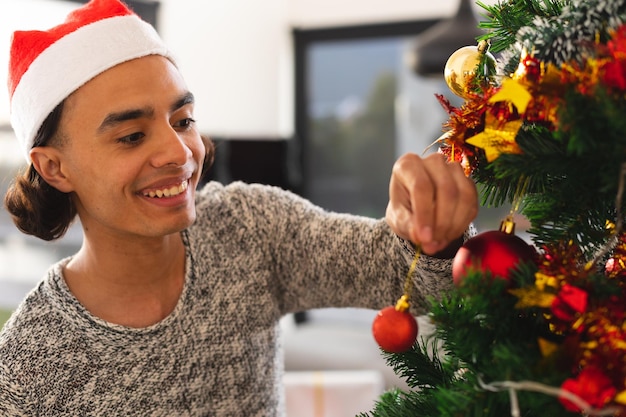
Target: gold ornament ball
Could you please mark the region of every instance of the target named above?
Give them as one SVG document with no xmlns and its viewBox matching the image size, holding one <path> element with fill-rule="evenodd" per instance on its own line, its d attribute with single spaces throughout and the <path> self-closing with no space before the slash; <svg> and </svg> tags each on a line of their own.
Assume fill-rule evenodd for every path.
<svg viewBox="0 0 626 417">
<path fill-rule="evenodd" d="M 482 42 L 477 46 L 466 46 L 459 49 L 452 54 L 448 59 L 445 65 L 444 72 L 444 77 L 448 86 L 453 93 L 463 98 L 467 98 L 468 85 L 472 77 L 476 72 L 476 68 L 481 61 L 484 55 L 495 64 L 495 59 L 492 54 L 487 51 L 487 44 Z"/>
</svg>

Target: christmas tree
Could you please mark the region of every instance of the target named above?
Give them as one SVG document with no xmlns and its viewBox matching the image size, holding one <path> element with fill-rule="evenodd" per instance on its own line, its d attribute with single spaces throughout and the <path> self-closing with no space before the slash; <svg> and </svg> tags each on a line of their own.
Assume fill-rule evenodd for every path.
<svg viewBox="0 0 626 417">
<path fill-rule="evenodd" d="M 382 395 L 369 417 L 405 416 L 436 417 L 456 416 L 626 416 L 626 237 L 623 201 L 626 175 L 626 0 L 507 0 L 491 6 L 479 3 L 487 20 L 479 25 L 489 30 L 477 47 L 462 48 L 450 57 L 444 72 L 451 90 L 465 99 L 461 107 L 455 107 L 442 95 L 439 99 L 449 116 L 438 144 L 450 160 L 459 161 L 478 185 L 485 205 L 511 207 L 511 215 L 503 220 L 502 230 L 483 232 L 468 241 L 455 257 L 453 272 L 455 287 L 440 300 L 433 300 L 431 317 L 438 328 L 432 338 L 420 338 L 410 349 L 383 353 L 396 373 L 405 378 L 411 390 L 392 390 Z M 530 255 L 514 233 L 514 216 L 520 214 L 529 219 Z"/>
</svg>

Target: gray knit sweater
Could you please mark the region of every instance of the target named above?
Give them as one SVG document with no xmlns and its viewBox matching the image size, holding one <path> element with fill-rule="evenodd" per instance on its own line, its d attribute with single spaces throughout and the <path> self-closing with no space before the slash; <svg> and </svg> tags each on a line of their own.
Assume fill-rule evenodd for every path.
<svg viewBox="0 0 626 417">
<path fill-rule="evenodd" d="M 45 278 L 25 299 L 0 334 L 0 416 L 275 416 L 283 414 L 282 373 L 282 353 L 278 340 L 278 320 L 287 313 L 314 308 L 351 306 L 378 309 L 394 303 L 402 293 L 405 275 L 412 256 L 410 248 L 394 235 L 384 221 L 326 212 L 292 194 L 273 187 L 235 183 L 228 186 L 210 183 L 197 194 L 198 218 L 194 225 L 182 233 L 186 249 L 186 281 L 180 300 L 172 313 L 161 322 L 143 329 L 129 328 L 105 322 L 86 311 L 70 292 L 63 279 L 62 269 L 66 259 L 53 266 Z M 423 312 L 426 297 L 438 294 L 450 284 L 450 262 L 422 256 L 415 278 L 414 313 Z"/>
</svg>

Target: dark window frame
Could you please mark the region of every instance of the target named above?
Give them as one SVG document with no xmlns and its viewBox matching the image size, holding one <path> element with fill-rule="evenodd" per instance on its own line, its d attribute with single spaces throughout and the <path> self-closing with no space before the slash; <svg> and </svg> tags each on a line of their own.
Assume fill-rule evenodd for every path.
<svg viewBox="0 0 626 417">
<path fill-rule="evenodd" d="M 309 133 L 310 129 L 307 116 L 309 112 L 308 105 L 308 74 L 307 69 L 308 65 L 307 56 L 309 48 L 316 43 L 350 40 L 360 40 L 390 37 L 411 36 L 416 36 L 441 21 L 438 19 L 426 19 L 420 20 L 351 26 L 323 28 L 319 29 L 294 29 L 292 33 L 294 42 L 294 127 L 294 136 L 289 154 L 294 160 L 291 165 L 297 165 L 299 169 L 298 182 L 292 185 L 300 195 L 308 196 L 307 186 L 308 182 L 308 170 L 306 154 L 309 146 L 310 137 Z"/>
</svg>

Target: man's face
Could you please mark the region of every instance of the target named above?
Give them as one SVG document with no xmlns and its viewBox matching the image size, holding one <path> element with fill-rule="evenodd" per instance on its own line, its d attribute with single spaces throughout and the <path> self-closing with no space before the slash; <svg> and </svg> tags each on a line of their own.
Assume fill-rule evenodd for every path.
<svg viewBox="0 0 626 417">
<path fill-rule="evenodd" d="M 205 154 L 205 149 L 193 119 L 193 97 L 189 92 L 179 72 L 171 62 L 161 56 L 149 56 L 120 64 L 102 73 L 77 90 L 66 100 L 59 131 L 62 136 L 60 151 L 60 166 L 72 193 L 86 236 L 157 237 L 178 232 L 191 224 L 195 218 L 194 196 Z"/>
</svg>

